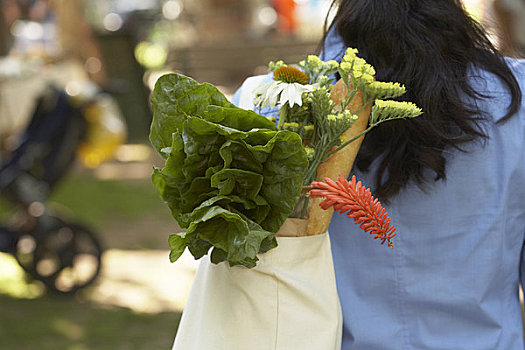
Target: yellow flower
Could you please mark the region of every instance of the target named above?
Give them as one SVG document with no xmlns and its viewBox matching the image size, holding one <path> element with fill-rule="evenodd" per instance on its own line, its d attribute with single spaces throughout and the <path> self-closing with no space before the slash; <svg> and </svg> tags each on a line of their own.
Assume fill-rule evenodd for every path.
<svg viewBox="0 0 525 350">
<path fill-rule="evenodd" d="M 308 124 L 310 125 L 306 125 L 302 128 L 306 131 L 304 132 L 313 132 L 314 128 L 314 125 Z"/>
<path fill-rule="evenodd" d="M 350 71 L 352 68 L 352 64 L 346 61 L 344 61 L 340 64 L 340 68 L 346 71 L 346 70 Z"/>
<path fill-rule="evenodd" d="M 386 100 L 375 100 L 375 104 L 372 109 L 372 117 L 371 117 L 374 122 L 382 120 L 392 119 L 411 118 L 417 117 L 423 113 L 421 109 L 411 102 L 405 102 Z"/>
<path fill-rule="evenodd" d="M 309 146 L 307 146 L 303 149 L 305 149 L 308 160 L 311 161 L 314 157 L 315 153 L 315 149 Z"/>
<path fill-rule="evenodd" d="M 297 83 L 305 85 L 308 84 L 308 76 L 297 68 L 286 66 L 284 66 L 279 68 L 274 71 L 274 80 L 277 80 L 288 83 Z"/>
<path fill-rule="evenodd" d="M 400 96 L 404 94 L 406 90 L 404 86 L 398 83 L 374 81 L 365 87 L 365 92 L 370 98 L 375 99 L 380 99 L 395 98 Z"/>
<path fill-rule="evenodd" d="M 299 128 L 299 124 L 295 122 L 287 122 L 283 124 L 282 128 L 285 130 L 294 131 L 292 132 L 297 132 Z"/>
</svg>

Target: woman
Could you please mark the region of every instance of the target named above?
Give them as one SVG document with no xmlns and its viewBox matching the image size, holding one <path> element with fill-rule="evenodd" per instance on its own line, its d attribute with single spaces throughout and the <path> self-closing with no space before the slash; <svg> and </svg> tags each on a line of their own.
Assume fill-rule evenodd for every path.
<svg viewBox="0 0 525 350">
<path fill-rule="evenodd" d="M 525 206 L 521 203 L 525 195 L 525 110 L 521 95 L 525 81 L 525 62 L 501 58 L 480 27 L 466 12 L 459 0 L 342 0 L 324 41 L 323 59 L 340 59 L 346 46 L 356 47 L 364 58 L 376 68 L 378 80 L 403 82 L 408 90 L 405 98 L 422 107 L 425 115 L 414 119 L 385 123 L 368 135 L 358 156 L 355 172 L 384 202 L 397 228 L 396 247 L 386 253 L 343 216 L 334 216 L 330 229 L 338 289 L 343 311 L 343 349 L 488 349 L 524 349 L 518 290 L 525 224 Z"/>
<path fill-rule="evenodd" d="M 321 58 L 340 60 L 347 46 L 356 47 L 363 58 L 376 67 L 378 80 L 403 82 L 409 92 L 403 97 L 423 108 L 424 116 L 382 124 L 367 136 L 358 156 L 355 174 L 384 202 L 397 229 L 396 248 L 386 251 L 343 215 L 335 215 L 329 228 L 332 244 L 338 292 L 343 310 L 343 350 L 458 349 L 524 349 L 518 290 L 525 225 L 525 206 L 521 203 L 525 195 L 525 108 L 522 103 L 522 91 L 525 86 L 525 61 L 505 59 L 498 54 L 479 25 L 468 15 L 459 0 L 343 0 L 333 2 L 339 7 L 323 41 Z"/>
</svg>

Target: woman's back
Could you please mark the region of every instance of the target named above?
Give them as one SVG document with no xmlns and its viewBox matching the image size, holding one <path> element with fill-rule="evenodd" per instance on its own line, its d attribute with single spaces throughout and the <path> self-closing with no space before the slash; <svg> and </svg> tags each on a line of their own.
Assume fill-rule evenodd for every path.
<svg viewBox="0 0 525 350">
<path fill-rule="evenodd" d="M 427 182 L 423 190 L 411 181 L 385 205 L 398 231 L 395 248 L 387 251 L 370 240 L 361 230 L 344 216 L 335 214 L 329 229 L 334 257 L 337 282 L 344 316 L 343 349 L 467 349 L 524 349 L 518 292 L 520 266 L 525 229 L 525 206 L 522 202 L 525 197 L 525 108 L 522 103 L 517 113 L 504 122 L 496 124 L 506 113 L 510 100 L 508 90 L 497 77 L 484 71 L 471 69 L 472 86 L 476 91 L 493 96 L 476 101 L 479 109 L 486 112 L 487 121 L 483 125 L 487 139 L 463 145 L 463 151 L 448 147 L 443 153 L 446 160 L 446 180 Z M 507 60 L 523 91 L 525 87 L 525 61 Z M 369 173 L 356 171 L 357 177 L 368 185 L 375 184 L 375 169 L 381 159 L 377 159 L 371 164 Z M 332 46 L 337 47 L 336 41 L 332 38 Z"/>
<path fill-rule="evenodd" d="M 459 0 L 340 0 L 338 12 L 323 43 L 322 60 L 340 60 L 347 46 L 357 47 L 367 61 L 375 65 L 379 80 L 401 82 L 407 86 L 407 97 L 423 109 L 424 114 L 414 120 L 385 122 L 367 135 L 358 156 L 355 176 L 380 196 L 397 230 L 394 249 L 386 249 L 374 242 L 356 225 L 344 215 L 335 214 L 329 229 L 332 245 L 338 291 L 343 311 L 343 350 L 439 350 L 521 350 L 525 347 L 518 294 L 525 231 L 525 108 L 521 93 L 525 88 L 525 61 L 500 58 L 479 26 L 463 11 Z"/>
</svg>

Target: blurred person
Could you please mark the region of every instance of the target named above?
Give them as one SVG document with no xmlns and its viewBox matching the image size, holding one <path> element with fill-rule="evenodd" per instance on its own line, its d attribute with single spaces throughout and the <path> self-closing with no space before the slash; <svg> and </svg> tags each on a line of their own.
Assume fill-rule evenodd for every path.
<svg viewBox="0 0 525 350">
<path fill-rule="evenodd" d="M 29 50 L 39 47 L 34 51 L 42 51 L 41 47 L 45 47 L 48 51 L 52 51 L 49 46 L 54 46 L 49 42 L 53 41 L 54 32 L 52 28 L 53 18 L 49 0 L 2 0 L 0 3 L 1 10 L 0 23 L 1 49 L 2 55 L 8 55 L 11 49 L 18 54 L 27 55 Z M 40 35 L 33 29 L 21 29 L 29 22 L 35 22 L 39 24 L 42 31 Z M 19 33 L 13 36 L 15 32 Z"/>
<path fill-rule="evenodd" d="M 63 51 L 63 56 L 67 58 L 79 59 L 86 67 L 90 78 L 98 85 L 103 87 L 107 85 L 107 75 L 102 53 L 93 30 L 88 22 L 84 18 L 85 5 L 83 0 L 50 0 L 54 12 L 56 16 L 56 22 L 59 41 Z M 97 61 L 97 69 L 89 69 L 88 61 Z"/>
<path fill-rule="evenodd" d="M 294 34 L 297 26 L 296 15 L 296 8 L 294 0 L 272 0 L 272 4 L 278 15 L 278 30 L 286 34 Z"/>
<path fill-rule="evenodd" d="M 29 19 L 39 22 L 43 22 L 51 20 L 53 17 L 53 6 L 51 0 L 34 0 L 29 10 Z"/>
<path fill-rule="evenodd" d="M 524 342 L 518 290 L 521 276 L 525 274 L 523 248 L 525 229 L 525 206 L 521 203 L 525 195 L 525 108 L 522 98 L 525 81 L 525 61 L 503 57 L 491 43 L 480 25 L 467 14 L 460 0 L 337 0 L 332 3 L 338 9 L 322 42 L 321 59 L 340 61 L 347 47 L 357 47 L 360 56 L 376 67 L 378 81 L 401 81 L 407 88 L 406 99 L 422 107 L 424 114 L 416 119 L 393 121 L 381 125 L 366 136 L 353 171 L 382 201 L 397 228 L 396 247 L 386 252 L 343 215 L 335 215 L 329 228 L 339 296 L 343 313 L 343 350 L 454 349 L 523 350 Z M 239 103 L 240 90 L 232 100 Z"/>
<path fill-rule="evenodd" d="M 10 29 L 12 25 L 17 19 L 21 18 L 21 10 L 17 0 L 0 0 L 0 56 L 4 56 L 8 54 L 13 42 L 13 38 Z"/>
<path fill-rule="evenodd" d="M 29 20 L 42 23 L 42 22 L 49 21 L 52 17 L 51 0 L 1 0 L 0 3 L 3 16 L 8 28 L 17 20 Z"/>
</svg>

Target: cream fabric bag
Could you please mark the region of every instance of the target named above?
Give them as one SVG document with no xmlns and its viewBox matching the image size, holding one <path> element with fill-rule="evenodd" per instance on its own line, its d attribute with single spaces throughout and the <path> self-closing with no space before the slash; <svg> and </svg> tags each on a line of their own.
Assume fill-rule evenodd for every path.
<svg viewBox="0 0 525 350">
<path fill-rule="evenodd" d="M 277 237 L 278 247 L 260 256 L 257 266 L 251 270 L 240 266 L 230 267 L 228 263 L 212 264 L 206 255 L 201 261 L 177 333 L 173 350 L 337 350 L 341 349 L 342 327 L 342 316 L 336 285 L 330 242 L 328 233 L 301 237 L 293 237 L 304 234 L 305 228 L 292 219 L 287 221 L 279 233 L 282 237 Z M 242 85 L 239 107 L 252 110 L 254 96 L 252 92 L 267 76 L 263 75 L 249 78 Z"/>
<path fill-rule="evenodd" d="M 308 350 L 339 350 L 341 346 L 342 318 L 335 280 L 329 236 L 325 234 L 302 237 L 278 237 L 278 247 L 260 256 L 256 268 L 250 269 L 239 266 L 230 267 L 228 263 L 212 264 L 207 256 L 201 260 L 182 318 L 173 347 L 174 350 L 283 350 L 287 349 Z"/>
</svg>

